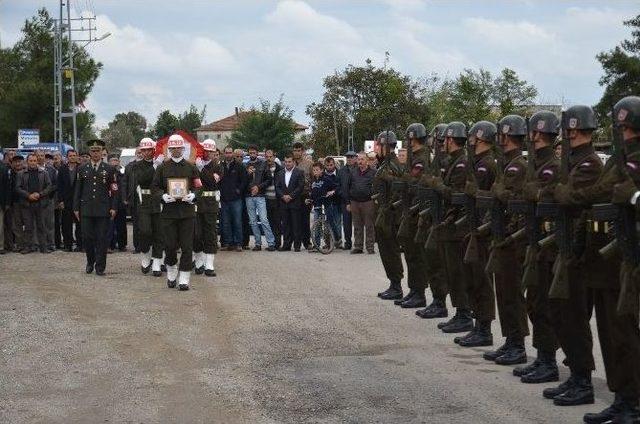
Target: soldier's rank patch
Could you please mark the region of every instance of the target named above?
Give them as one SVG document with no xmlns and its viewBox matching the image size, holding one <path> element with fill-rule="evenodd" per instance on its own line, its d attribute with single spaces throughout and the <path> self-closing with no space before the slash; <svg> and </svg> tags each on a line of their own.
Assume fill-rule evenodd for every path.
<svg viewBox="0 0 640 424">
<path fill-rule="evenodd" d="M 589 167 L 591 166 L 591 162 L 590 161 L 586 161 L 579 165 L 579 167 Z"/>
<path fill-rule="evenodd" d="M 577 126 L 577 118 L 570 118 L 569 121 L 569 128 L 576 128 Z"/>
<path fill-rule="evenodd" d="M 466 165 L 463 163 L 459 163 L 454 167 L 459 168 L 465 168 Z"/>
<path fill-rule="evenodd" d="M 542 171 L 542 175 L 545 176 L 552 176 L 554 175 L 554 171 L 551 169 L 545 169 Z"/>
<path fill-rule="evenodd" d="M 117 183 L 112 183 L 111 186 L 111 191 L 118 191 L 118 187 Z"/>
<path fill-rule="evenodd" d="M 622 109 L 619 110 L 617 118 L 619 122 L 625 120 L 628 114 L 628 112 L 627 110 L 622 108 Z"/>
<path fill-rule="evenodd" d="M 539 120 L 537 123 L 537 130 L 543 130 L 545 125 L 545 121 L 543 120 Z"/>
<path fill-rule="evenodd" d="M 478 167 L 477 170 L 479 172 L 487 172 L 487 168 L 482 166 L 480 167 Z"/>
<path fill-rule="evenodd" d="M 629 169 L 636 171 L 639 169 L 639 164 L 636 162 L 627 162 L 626 164 Z M 622 119 L 624 119 L 623 117 Z"/>
<path fill-rule="evenodd" d="M 517 166 L 511 166 L 506 169 L 507 173 L 508 172 L 512 171 L 515 172 L 519 171 L 521 169 Z"/>
</svg>

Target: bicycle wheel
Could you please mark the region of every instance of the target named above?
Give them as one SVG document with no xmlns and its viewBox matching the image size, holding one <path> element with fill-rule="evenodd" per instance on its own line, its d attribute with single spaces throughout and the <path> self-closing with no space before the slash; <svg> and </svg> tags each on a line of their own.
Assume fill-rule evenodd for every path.
<svg viewBox="0 0 640 424">
<path fill-rule="evenodd" d="M 322 254 L 329 254 L 334 250 L 335 246 L 335 239 L 332 231 L 327 221 L 323 219 L 322 224 L 322 245 L 319 249 Z"/>
</svg>

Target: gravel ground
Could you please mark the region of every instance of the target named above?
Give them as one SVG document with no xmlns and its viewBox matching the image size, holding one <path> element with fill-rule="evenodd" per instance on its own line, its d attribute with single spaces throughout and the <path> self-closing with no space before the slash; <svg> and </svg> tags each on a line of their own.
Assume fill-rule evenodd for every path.
<svg viewBox="0 0 640 424">
<path fill-rule="evenodd" d="M 413 310 L 403 310 L 377 298 L 374 293 L 387 286 L 378 255 L 351 255 L 340 250 L 325 257 L 316 253 L 224 252 L 216 256 L 217 278 L 193 277 L 191 291 L 180 292 L 166 288 L 165 279 L 140 275 L 137 257 L 129 253 L 109 254 L 106 278 L 84 274 L 84 255 L 65 253 L 0 256 L 0 422 L 5 423 L 245 423 L 299 423 L 303 422 L 396 423 L 541 423 L 580 422 L 583 413 L 602 409 L 613 399 L 606 387 L 597 339 L 595 345 L 598 371 L 595 376 L 596 404 L 582 407 L 559 408 L 541 397 L 541 390 L 550 385 L 524 385 L 511 376 L 511 369 L 482 360 L 483 349 L 464 349 L 452 343 L 452 337 L 436 330 L 436 322 L 417 319 Z M 494 323 L 494 337 L 500 334 Z"/>
</svg>

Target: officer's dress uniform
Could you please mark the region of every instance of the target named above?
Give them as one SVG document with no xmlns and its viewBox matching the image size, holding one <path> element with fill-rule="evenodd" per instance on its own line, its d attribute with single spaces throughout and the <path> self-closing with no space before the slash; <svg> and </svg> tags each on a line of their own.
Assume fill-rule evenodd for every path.
<svg viewBox="0 0 640 424">
<path fill-rule="evenodd" d="M 131 168 L 131 172 L 133 179 L 133 192 L 131 198 L 135 198 L 137 216 L 138 236 L 139 247 L 142 255 L 141 263 L 142 273 L 148 273 L 150 266 L 154 276 L 160 276 L 163 253 L 163 229 L 161 223 L 161 200 L 159 196 L 154 196 L 152 192 L 152 185 L 155 172 L 153 161 L 141 160 L 135 163 Z"/>
<path fill-rule="evenodd" d="M 526 249 L 525 240 L 521 239 L 509 242 L 494 239 L 492 247 L 496 266 L 494 277 L 498 312 L 502 335 L 506 338 L 506 344 L 496 352 L 500 354 L 494 358 L 485 358 L 495 360 L 497 364 L 510 365 L 527 361 L 524 352 L 524 339 L 529 333 L 525 302 L 521 287 L 523 264 Z M 503 169 L 502 181 L 493 185 L 492 190 L 500 186 L 504 189 L 494 193 L 505 209 L 509 200 L 521 197 L 526 174 L 526 161 L 520 149 L 514 149 L 504 154 L 506 165 Z M 507 213 L 505 218 L 506 226 L 506 236 L 515 233 L 523 223 L 517 216 Z M 512 350 L 514 355 L 504 355 Z M 519 351 L 522 355 L 515 354 Z"/>
<path fill-rule="evenodd" d="M 104 273 L 106 266 L 107 245 L 108 241 L 106 236 L 111 217 L 110 210 L 116 210 L 117 208 L 119 194 L 117 181 L 116 168 L 102 162 L 95 163 L 91 162 L 79 167 L 74 197 L 74 212 L 80 212 L 81 216 L 83 239 L 83 245 L 86 253 L 87 263 L 87 272 L 90 273 L 95 268 L 97 274 Z"/>
<path fill-rule="evenodd" d="M 392 209 L 392 183 L 393 179 L 399 177 L 402 173 L 402 168 L 394 153 L 389 153 L 387 157 L 383 160 L 374 177 L 372 184 L 372 193 L 380 195 L 375 202 L 376 208 L 375 233 L 381 260 L 387 276 L 390 282 L 390 289 L 399 290 L 399 297 L 402 297 L 401 281 L 403 277 L 403 268 L 399 244 L 396 237 L 397 233 L 398 219 L 397 212 Z M 378 294 L 381 298 L 383 293 Z"/>
<path fill-rule="evenodd" d="M 166 254 L 165 259 L 167 270 L 168 286 L 174 288 L 177 280 L 180 289 L 188 289 L 190 274 L 192 268 L 193 238 L 195 215 L 195 204 L 187 202 L 177 198 L 176 201 L 168 203 L 162 199 L 162 224 Z M 152 195 L 159 197 L 168 192 L 168 178 L 184 178 L 187 182 L 187 191 L 192 194 L 201 184 L 196 166 L 188 162 L 183 158 L 177 162 L 173 158 L 163 163 L 157 168 L 152 185 Z M 181 249 L 180 263 L 178 267 L 177 249 Z"/>
<path fill-rule="evenodd" d="M 214 176 L 215 173 L 221 178 L 223 175 L 223 168 L 220 164 L 212 161 L 205 164 L 200 172 L 200 178 L 202 183 L 202 187 L 196 191 L 196 210 L 197 208 L 195 227 L 194 250 L 195 254 L 196 272 L 200 274 L 203 272 L 208 276 L 215 276 L 214 259 L 218 249 L 218 245 L 217 220 L 219 212 L 220 187 Z"/>
</svg>

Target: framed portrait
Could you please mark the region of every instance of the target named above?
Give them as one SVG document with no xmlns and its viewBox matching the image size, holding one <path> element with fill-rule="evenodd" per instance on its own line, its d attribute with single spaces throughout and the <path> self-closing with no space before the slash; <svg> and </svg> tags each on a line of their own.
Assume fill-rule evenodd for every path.
<svg viewBox="0 0 640 424">
<path fill-rule="evenodd" d="M 177 199 L 180 199 L 188 194 L 188 178 L 167 178 L 167 193 Z"/>
</svg>

